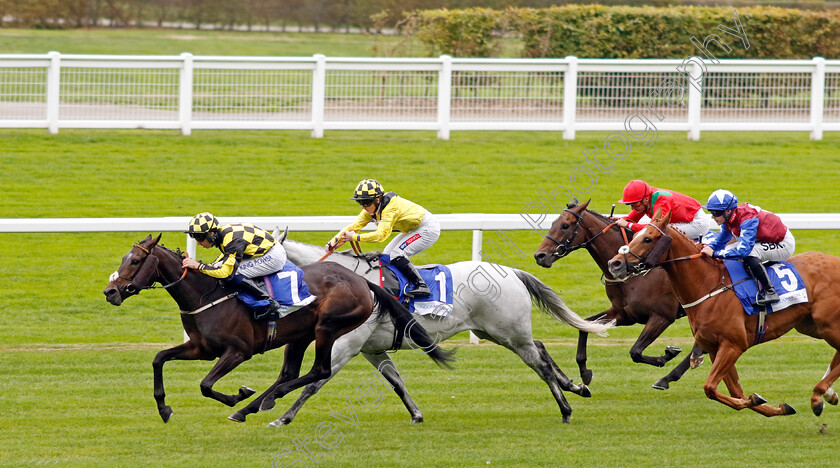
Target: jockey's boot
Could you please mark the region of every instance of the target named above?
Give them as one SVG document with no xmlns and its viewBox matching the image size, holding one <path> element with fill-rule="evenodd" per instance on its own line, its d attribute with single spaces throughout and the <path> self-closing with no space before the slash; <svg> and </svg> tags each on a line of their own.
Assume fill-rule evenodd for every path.
<svg viewBox="0 0 840 468">
<path fill-rule="evenodd" d="M 279 303 L 257 284 L 253 279 L 243 277 L 233 281 L 239 290 L 252 296 L 259 301 L 265 300 L 269 302 L 268 306 L 255 315 L 257 319 L 267 314 L 272 315 L 279 312 L 281 307 Z"/>
<path fill-rule="evenodd" d="M 759 290 L 756 305 L 763 307 L 772 304 L 778 303 L 780 299 L 774 288 L 764 267 L 760 259 L 756 257 L 745 257 L 743 261 L 746 267 L 746 271 L 754 280 Z"/>
<path fill-rule="evenodd" d="M 413 297 L 427 297 L 431 294 L 430 290 L 420 275 L 416 267 L 405 257 L 395 257 L 391 262 L 406 278 L 410 284 L 405 292 L 406 296 Z M 409 287 L 413 284 L 413 288 Z"/>
</svg>

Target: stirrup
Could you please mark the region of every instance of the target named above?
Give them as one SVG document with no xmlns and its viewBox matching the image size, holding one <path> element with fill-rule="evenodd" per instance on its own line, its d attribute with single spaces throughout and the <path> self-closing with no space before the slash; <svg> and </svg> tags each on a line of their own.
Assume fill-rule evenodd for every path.
<svg viewBox="0 0 840 468">
<path fill-rule="evenodd" d="M 780 301 L 778 294 L 772 289 L 760 292 L 756 301 L 757 306 L 765 306 L 774 304 Z"/>
</svg>

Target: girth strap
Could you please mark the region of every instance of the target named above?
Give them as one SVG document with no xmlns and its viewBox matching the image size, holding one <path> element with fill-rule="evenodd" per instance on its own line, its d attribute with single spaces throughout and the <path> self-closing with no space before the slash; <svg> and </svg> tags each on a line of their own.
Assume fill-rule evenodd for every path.
<svg viewBox="0 0 840 468">
<path fill-rule="evenodd" d="M 228 300 L 236 296 L 238 293 L 233 293 L 218 299 L 195 310 L 191 311 L 187 311 L 181 310 L 181 314 L 192 315 L 197 314 L 206 310 L 218 304 Z"/>
</svg>

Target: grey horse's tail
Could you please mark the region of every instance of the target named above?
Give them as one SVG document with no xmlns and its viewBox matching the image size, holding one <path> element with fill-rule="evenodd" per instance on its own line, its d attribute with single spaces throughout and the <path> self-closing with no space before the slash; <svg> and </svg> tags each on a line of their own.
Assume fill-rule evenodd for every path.
<svg viewBox="0 0 840 468">
<path fill-rule="evenodd" d="M 438 346 L 437 342 L 433 340 L 425 329 L 415 320 L 413 315 L 397 300 L 382 288 L 368 280 L 368 284 L 375 297 L 379 310 L 378 319 L 382 317 L 386 310 L 394 322 L 394 326 L 409 339 L 415 349 L 419 349 L 425 352 L 438 366 L 451 369 L 455 358 L 455 350 L 446 350 Z"/>
<path fill-rule="evenodd" d="M 593 333 L 603 336 L 608 336 L 607 330 L 615 326 L 615 320 L 607 321 L 601 320 L 587 321 L 569 308 L 554 290 L 529 273 L 519 270 L 514 270 L 515 274 L 526 287 L 533 300 L 541 310 L 556 319 L 588 333 Z"/>
</svg>

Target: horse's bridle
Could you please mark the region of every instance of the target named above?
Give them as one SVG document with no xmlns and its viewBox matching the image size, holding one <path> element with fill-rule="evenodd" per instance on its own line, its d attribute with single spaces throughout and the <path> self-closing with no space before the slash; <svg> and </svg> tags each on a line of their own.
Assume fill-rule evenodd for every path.
<svg viewBox="0 0 840 468">
<path fill-rule="evenodd" d="M 545 238 L 553 242 L 557 245 L 552 253 L 558 259 L 562 258 L 574 251 L 587 246 L 599 237 L 607 232 L 612 227 L 618 225 L 615 222 L 610 224 L 598 233 L 579 244 L 573 245 L 572 242 L 576 236 L 581 225 L 582 217 L 586 210 L 579 214 L 568 208 L 562 211 L 569 213 L 577 218 L 573 232 L 566 240 L 562 242 L 547 234 Z M 623 230 L 621 231 L 626 245 L 628 242 L 626 234 Z"/>
<path fill-rule="evenodd" d="M 149 257 L 155 246 L 150 249 L 144 247 L 137 242 L 133 246 L 141 250 L 147 254 L 143 260 L 143 264 L 134 274 L 131 278 L 119 274 L 119 270 L 115 271 L 108 279 L 112 282 L 119 278 L 129 282 L 124 288 L 125 292 L 132 295 L 137 294 L 142 290 L 163 288 L 165 289 L 175 285 L 185 278 L 187 271 L 185 267 L 181 276 L 176 280 L 168 284 L 155 287 L 154 283 L 159 281 L 154 281 L 148 285 L 139 287 L 134 284 L 134 280 L 139 276 L 151 276 L 149 270 L 153 268 L 157 268 L 157 263 L 151 266 L 145 262 Z"/>
<path fill-rule="evenodd" d="M 669 246 L 672 239 L 667 233 L 668 225 L 666 225 L 664 230 L 652 223 L 647 225 L 654 227 L 662 236 L 657 244 L 643 257 L 631 251 L 629 245 L 625 245 L 619 248 L 618 254 L 623 255 L 628 274 L 625 278 L 618 281 L 623 282 L 633 277 L 646 274 L 655 267 L 678 261 L 700 258 L 703 254 L 699 253 L 681 257 L 669 259 L 661 262 L 647 262 L 648 258 L 653 254 L 654 259 L 659 258 Z M 628 253 L 640 261 L 632 267 L 627 266 Z M 666 238 L 670 241 L 664 244 L 660 242 L 662 238 Z"/>
</svg>

